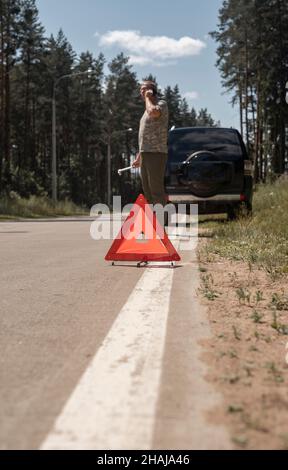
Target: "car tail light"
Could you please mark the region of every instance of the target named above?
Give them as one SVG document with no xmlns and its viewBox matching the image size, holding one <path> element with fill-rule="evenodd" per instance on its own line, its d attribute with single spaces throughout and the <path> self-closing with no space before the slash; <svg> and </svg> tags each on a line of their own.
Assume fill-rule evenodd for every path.
<svg viewBox="0 0 288 470">
<path fill-rule="evenodd" d="M 243 194 L 241 194 L 240 197 L 240 201 L 242 202 L 246 201 L 246 196 Z"/>
</svg>

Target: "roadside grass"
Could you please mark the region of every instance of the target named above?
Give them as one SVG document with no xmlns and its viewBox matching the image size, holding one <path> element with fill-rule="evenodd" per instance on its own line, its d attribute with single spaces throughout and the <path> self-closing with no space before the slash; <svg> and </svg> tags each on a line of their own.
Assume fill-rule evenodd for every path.
<svg viewBox="0 0 288 470">
<path fill-rule="evenodd" d="M 32 196 L 28 199 L 24 199 L 19 197 L 8 198 L 6 197 L 0 198 L 0 220 L 19 218 L 32 218 L 49 217 L 68 216 L 87 215 L 88 211 L 83 208 L 77 206 L 72 202 L 68 200 L 60 201 L 55 204 L 49 199 L 45 197 L 40 197 Z"/>
<path fill-rule="evenodd" d="M 288 410 L 287 393 L 288 303 L 287 282 L 284 276 L 273 282 L 267 272 L 256 268 L 251 271 L 247 263 L 231 261 L 214 254 L 212 263 L 204 261 L 201 273 L 201 286 L 199 290 L 202 297 L 202 302 L 206 307 L 212 334 L 209 340 L 202 342 L 208 370 L 207 377 L 221 393 L 223 397 L 223 406 L 215 411 L 218 422 L 226 423 L 230 429 L 232 441 L 237 448 L 246 448 L 251 450 L 278 449 L 287 448 L 287 428 Z M 217 297 L 212 296 L 216 291 Z"/>
<path fill-rule="evenodd" d="M 254 195 L 253 210 L 253 216 L 248 218 L 243 215 L 237 220 L 232 222 L 224 221 L 209 221 L 208 223 L 202 222 L 201 227 L 207 230 L 211 239 L 210 243 L 205 244 L 203 254 L 208 257 L 214 254 L 236 261 L 245 261 L 251 266 L 256 265 L 261 268 L 266 270 L 274 280 L 288 273 L 288 181 L 283 180 L 271 185 L 259 185 Z"/>
</svg>

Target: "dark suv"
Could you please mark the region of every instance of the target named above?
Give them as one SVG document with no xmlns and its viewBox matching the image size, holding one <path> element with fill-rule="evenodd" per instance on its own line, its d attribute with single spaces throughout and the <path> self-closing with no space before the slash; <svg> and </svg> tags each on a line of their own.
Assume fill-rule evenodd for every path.
<svg viewBox="0 0 288 470">
<path fill-rule="evenodd" d="M 253 184 L 253 167 L 252 162 L 248 157 L 246 149 L 240 133 L 236 129 L 216 128 L 180 128 L 169 131 L 169 151 L 167 168 L 165 180 L 166 191 L 170 202 L 176 204 L 199 204 L 199 214 L 223 213 L 227 212 L 230 219 L 235 218 L 239 212 L 240 205 L 244 205 L 249 214 L 252 210 Z"/>
</svg>

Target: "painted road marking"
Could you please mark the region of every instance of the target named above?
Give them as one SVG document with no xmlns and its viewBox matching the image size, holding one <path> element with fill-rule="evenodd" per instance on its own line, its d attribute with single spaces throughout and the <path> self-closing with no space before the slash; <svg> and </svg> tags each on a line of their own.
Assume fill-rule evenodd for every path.
<svg viewBox="0 0 288 470">
<path fill-rule="evenodd" d="M 54 428 L 43 443 L 40 449 L 77 449 L 113 450 L 118 449 L 151 449 L 159 386 L 160 386 L 162 361 L 164 349 L 171 290 L 174 270 L 168 267 L 157 269 L 152 268 L 145 271 L 118 316 L 100 348 L 76 387 L 55 423 Z"/>
</svg>

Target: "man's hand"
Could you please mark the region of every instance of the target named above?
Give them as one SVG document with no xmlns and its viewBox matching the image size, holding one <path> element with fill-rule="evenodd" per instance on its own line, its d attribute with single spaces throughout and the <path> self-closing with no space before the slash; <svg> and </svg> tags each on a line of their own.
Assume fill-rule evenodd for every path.
<svg viewBox="0 0 288 470">
<path fill-rule="evenodd" d="M 153 91 L 154 90 L 148 89 L 145 93 L 145 98 L 149 98 L 154 96 Z"/>
<path fill-rule="evenodd" d="M 139 154 L 141 153 L 137 154 L 136 160 L 133 162 L 132 167 L 135 168 L 140 168 L 141 164 L 141 154 Z"/>
<path fill-rule="evenodd" d="M 153 97 L 153 90 L 151 89 L 147 89 L 146 87 L 142 87 L 141 90 L 141 95 L 144 101 L 149 97 L 149 98 Z"/>
</svg>

